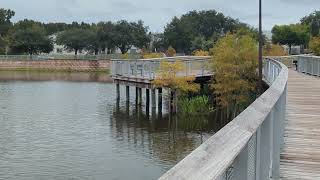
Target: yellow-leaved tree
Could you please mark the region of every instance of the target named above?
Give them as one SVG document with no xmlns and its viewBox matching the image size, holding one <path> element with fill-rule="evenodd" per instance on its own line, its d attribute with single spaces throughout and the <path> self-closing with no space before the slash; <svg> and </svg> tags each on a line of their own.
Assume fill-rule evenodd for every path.
<svg viewBox="0 0 320 180">
<path fill-rule="evenodd" d="M 166 52 L 166 54 L 168 57 L 172 57 L 176 56 L 176 50 L 171 46 L 170 45 Z"/>
<path fill-rule="evenodd" d="M 209 56 L 209 51 L 199 50 L 197 50 L 192 53 L 194 56 Z"/>
<path fill-rule="evenodd" d="M 220 39 L 216 44 L 212 50 L 213 52 L 213 57 L 210 63 L 212 71 L 214 72 L 214 82 L 212 83 L 212 87 L 216 96 L 218 104 L 222 107 L 229 109 L 236 115 L 242 107 L 246 106 L 252 97 L 252 94 L 255 94 L 256 88 L 257 79 L 258 57 L 258 50 L 256 41 L 248 35 L 227 34 L 225 37 Z"/>
<path fill-rule="evenodd" d="M 320 56 L 320 37 L 312 37 L 310 41 L 309 46 L 310 49 L 315 55 Z"/>
<path fill-rule="evenodd" d="M 146 59 L 159 58 L 163 57 L 163 54 L 159 53 L 143 53 L 143 59 Z"/>
<path fill-rule="evenodd" d="M 263 55 L 266 56 L 287 56 L 288 54 L 281 45 L 277 44 L 275 44 L 267 43 L 264 48 Z"/>
<path fill-rule="evenodd" d="M 194 83 L 195 77 L 193 76 L 185 76 L 184 69 L 185 69 L 184 64 L 183 62 L 179 60 L 174 60 L 176 61 L 163 61 L 161 62 L 159 71 L 157 74 L 157 76 L 153 82 L 153 86 L 160 88 L 166 88 L 170 90 L 171 94 L 171 107 L 172 112 L 176 112 L 177 94 L 178 93 L 196 92 L 199 91 L 200 87 L 198 84 Z"/>
</svg>

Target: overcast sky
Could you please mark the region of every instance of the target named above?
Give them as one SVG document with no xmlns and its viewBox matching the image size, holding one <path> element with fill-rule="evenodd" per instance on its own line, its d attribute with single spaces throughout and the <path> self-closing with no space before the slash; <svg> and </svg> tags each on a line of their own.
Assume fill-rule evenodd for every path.
<svg viewBox="0 0 320 180">
<path fill-rule="evenodd" d="M 179 16 L 191 10 L 203 10 L 214 9 L 227 15 L 240 20 L 253 26 L 257 27 L 258 21 L 258 0 L 156 0 L 158 1 L 150 0 L 0 0 L 0 7 L 13 9 L 17 13 L 13 20 L 16 21 L 27 18 L 45 22 L 62 22 L 83 21 L 88 22 L 109 21 L 107 20 L 116 21 L 121 19 L 132 20 L 143 20 L 147 26 L 149 26 L 151 31 L 155 32 L 159 32 L 163 31 L 163 27 L 171 20 L 173 16 Z M 263 0 L 263 20 L 264 30 L 270 30 L 274 24 L 285 24 L 298 22 L 300 18 L 312 12 L 317 9 L 320 10 L 320 0 Z"/>
</svg>

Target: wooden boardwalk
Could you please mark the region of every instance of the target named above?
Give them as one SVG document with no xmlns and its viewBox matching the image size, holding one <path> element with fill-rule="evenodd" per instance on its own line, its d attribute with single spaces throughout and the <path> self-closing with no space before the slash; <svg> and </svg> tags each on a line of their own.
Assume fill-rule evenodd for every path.
<svg viewBox="0 0 320 180">
<path fill-rule="evenodd" d="M 282 180 L 295 180 L 299 179 L 314 180 L 320 180 L 320 78 L 303 74 L 302 74 L 292 70 L 289 71 L 288 90 L 287 119 L 285 127 L 285 135 L 284 140 L 285 142 L 281 158 L 280 172 Z"/>
</svg>

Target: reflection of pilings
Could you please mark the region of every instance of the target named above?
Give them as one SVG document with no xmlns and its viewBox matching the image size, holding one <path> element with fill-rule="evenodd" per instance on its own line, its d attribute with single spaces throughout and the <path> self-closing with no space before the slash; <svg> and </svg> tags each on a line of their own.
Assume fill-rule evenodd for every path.
<svg viewBox="0 0 320 180">
<path fill-rule="evenodd" d="M 128 86 L 126 86 L 126 101 L 129 102 L 130 100 L 130 87 Z"/>
<path fill-rule="evenodd" d="M 162 114 L 162 88 L 159 88 L 158 91 L 158 113 L 161 114 Z"/>
<path fill-rule="evenodd" d="M 120 97 L 116 99 L 116 112 L 119 113 L 120 109 Z"/>
<path fill-rule="evenodd" d="M 150 102 L 150 89 L 146 89 L 146 115 L 149 116 Z"/>
<path fill-rule="evenodd" d="M 126 101 L 126 113 L 128 117 L 130 114 L 130 101 Z"/>
<path fill-rule="evenodd" d="M 120 99 L 120 84 L 116 84 L 116 93 L 117 99 Z"/>
<path fill-rule="evenodd" d="M 136 87 L 136 105 L 138 105 L 139 97 L 139 89 L 140 88 Z"/>
<path fill-rule="evenodd" d="M 138 97 L 139 95 L 138 101 L 138 105 L 142 105 L 142 88 L 138 88 Z"/>
</svg>

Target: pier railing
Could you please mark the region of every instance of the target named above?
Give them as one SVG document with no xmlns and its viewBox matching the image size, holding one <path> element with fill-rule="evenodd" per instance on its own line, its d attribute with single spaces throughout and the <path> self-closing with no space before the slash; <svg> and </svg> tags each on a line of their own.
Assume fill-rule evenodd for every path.
<svg viewBox="0 0 320 180">
<path fill-rule="evenodd" d="M 212 57 L 181 56 L 183 57 L 167 57 L 163 58 L 145 59 L 128 60 L 118 59 L 111 59 L 112 64 L 112 68 L 111 73 L 113 77 L 122 77 L 135 78 L 152 80 L 156 78 L 158 73 L 161 71 L 161 63 L 164 62 L 174 63 L 180 61 L 183 66 L 182 70 L 177 74 L 180 76 L 206 76 L 213 75 L 209 69 L 208 64 L 208 60 Z"/>
<path fill-rule="evenodd" d="M 288 70 L 286 66 L 276 60 L 270 59 L 265 59 L 264 68 L 263 70 L 265 82 L 271 87 L 244 111 L 231 122 L 210 138 L 208 140 L 160 178 L 161 180 L 174 179 L 181 179 L 210 180 L 214 179 L 223 180 L 260 180 L 279 179 L 280 150 L 283 143 L 284 126 L 286 102 L 287 88 Z"/>
<path fill-rule="evenodd" d="M 309 56 L 306 55 L 302 56 L 297 56 L 298 66 L 298 72 L 305 73 L 316 76 L 320 76 L 320 57 L 318 56 Z"/>
</svg>

